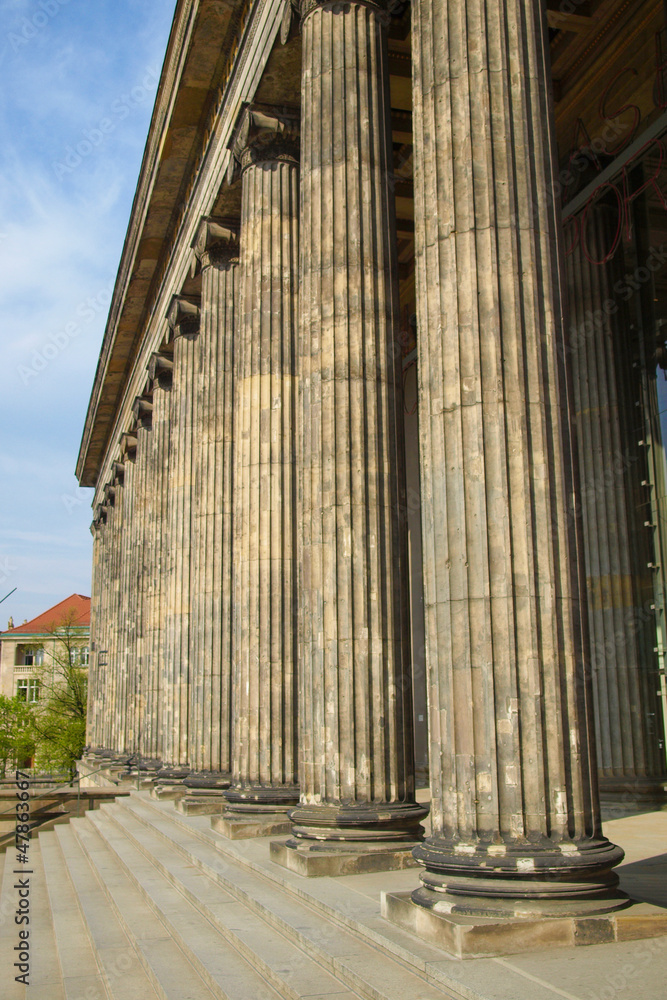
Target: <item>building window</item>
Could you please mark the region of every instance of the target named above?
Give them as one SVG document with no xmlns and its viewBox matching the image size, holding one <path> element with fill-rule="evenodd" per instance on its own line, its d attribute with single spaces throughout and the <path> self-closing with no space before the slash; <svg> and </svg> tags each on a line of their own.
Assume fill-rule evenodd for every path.
<svg viewBox="0 0 667 1000">
<path fill-rule="evenodd" d="M 17 681 L 17 697 L 21 700 L 29 703 L 33 703 L 37 702 L 39 695 L 39 680 L 24 678 Z"/>
<path fill-rule="evenodd" d="M 83 646 L 70 651 L 70 665 L 78 667 L 89 667 L 89 646 Z"/>
<path fill-rule="evenodd" d="M 17 646 L 15 665 L 20 666 L 39 666 L 43 665 L 44 659 L 44 649 L 41 647 Z"/>
</svg>

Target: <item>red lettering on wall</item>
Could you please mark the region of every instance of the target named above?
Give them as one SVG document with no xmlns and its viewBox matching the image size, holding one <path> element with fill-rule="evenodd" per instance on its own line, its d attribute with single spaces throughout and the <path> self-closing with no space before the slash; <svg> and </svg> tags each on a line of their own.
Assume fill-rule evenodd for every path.
<svg viewBox="0 0 667 1000">
<path fill-rule="evenodd" d="M 632 218 L 631 205 L 639 196 L 650 188 L 652 188 L 663 208 L 667 211 L 667 200 L 658 183 L 658 179 L 662 170 L 665 153 L 663 143 L 659 140 L 652 140 L 640 149 L 623 169 L 622 174 L 624 197 L 624 210 L 626 225 L 626 238 L 630 239 L 632 232 Z M 645 154 L 650 147 L 656 147 L 659 154 L 655 168 L 648 178 L 635 191 L 630 192 L 628 176 L 628 171 L 632 168 L 632 164 Z"/>
<path fill-rule="evenodd" d="M 609 261 L 615 253 L 620 241 L 623 227 L 624 207 L 624 200 L 618 188 L 609 182 L 605 182 L 596 189 L 588 200 L 581 216 L 581 243 L 582 251 L 588 262 L 595 265 L 602 265 Z M 588 215 L 591 208 L 605 188 L 611 189 L 616 197 L 618 209 L 618 217 L 617 228 L 611 246 L 603 258 L 599 260 L 593 257 L 588 247 L 587 232 Z"/>
<path fill-rule="evenodd" d="M 607 108 L 610 93 L 618 81 L 626 74 L 634 76 L 639 75 L 635 69 L 628 67 L 618 72 L 606 87 L 601 98 L 599 108 L 600 118 L 607 123 L 607 128 L 612 130 L 617 134 L 627 133 L 616 146 L 607 146 L 605 151 L 610 155 L 616 155 L 630 143 L 635 136 L 641 120 L 641 111 L 636 105 L 628 104 L 622 106 L 615 111 Z M 633 112 L 633 123 L 630 127 L 623 123 L 618 123 L 617 118 L 629 111 Z"/>
</svg>

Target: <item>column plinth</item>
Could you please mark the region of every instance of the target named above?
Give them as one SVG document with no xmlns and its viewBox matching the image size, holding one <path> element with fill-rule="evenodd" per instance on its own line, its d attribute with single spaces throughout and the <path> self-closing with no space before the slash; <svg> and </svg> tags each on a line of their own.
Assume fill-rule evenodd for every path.
<svg viewBox="0 0 667 1000">
<path fill-rule="evenodd" d="M 413 7 L 413 59 L 416 289 L 417 293 L 425 611 L 431 747 L 432 835 L 412 853 L 425 870 L 413 902 L 443 912 L 465 901 L 466 912 L 488 915 L 490 906 L 521 914 L 559 912 L 600 912 L 626 904 L 614 891 L 618 880 L 612 869 L 624 855 L 602 835 L 597 790 L 581 535 L 578 519 L 571 383 L 565 359 L 553 168 L 553 123 L 549 105 L 548 54 L 542 6 L 527 0 L 415 0 Z"/>
<path fill-rule="evenodd" d="M 290 111 L 253 106 L 244 112 L 235 133 L 234 154 L 242 168 L 242 211 L 240 237 L 240 310 L 234 392 L 232 672 L 234 716 L 232 787 L 226 792 L 225 831 L 230 836 L 253 836 L 285 829 L 286 809 L 298 799 L 296 745 L 296 630 L 294 526 L 295 482 L 295 365 L 294 350 L 297 295 L 298 225 L 298 120 Z"/>
</svg>

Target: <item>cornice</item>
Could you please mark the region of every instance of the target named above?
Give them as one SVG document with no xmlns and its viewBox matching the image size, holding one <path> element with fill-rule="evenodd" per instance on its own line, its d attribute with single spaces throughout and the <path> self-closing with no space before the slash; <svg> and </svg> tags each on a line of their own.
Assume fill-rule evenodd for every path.
<svg viewBox="0 0 667 1000">
<path fill-rule="evenodd" d="M 202 138 L 201 152 L 189 176 L 186 199 L 178 202 L 178 222 L 172 230 L 164 251 L 163 264 L 153 283 L 150 295 L 135 295 L 135 350 L 132 356 L 124 359 L 118 349 L 111 365 L 117 374 L 113 377 L 120 383 L 117 396 L 105 389 L 95 409 L 95 399 L 91 400 L 77 470 L 81 481 L 97 487 L 94 502 L 98 502 L 103 482 L 108 480 L 112 461 L 122 457 L 119 444 L 123 432 L 132 428 L 131 408 L 135 396 L 143 391 L 146 369 L 151 353 L 162 350 L 171 337 L 165 317 L 171 297 L 189 282 L 194 258 L 192 244 L 202 217 L 210 215 L 219 197 L 220 187 L 230 160 L 229 143 L 239 108 L 252 102 L 264 67 L 277 40 L 283 11 L 283 0 L 248 0 L 251 12 L 240 22 L 239 35 L 229 55 L 228 75 L 212 106 L 211 122 Z M 118 285 L 113 298 L 125 293 Z M 138 309 L 141 304 L 145 318 L 141 319 Z"/>
<path fill-rule="evenodd" d="M 174 235 L 182 220 L 182 210 L 207 137 L 206 128 L 220 99 L 221 88 L 232 67 L 242 25 L 241 12 L 257 0 L 178 0 L 158 89 L 128 229 L 82 437 L 76 472 L 81 485 L 96 485 L 115 420 L 143 336 L 152 301 L 169 258 Z"/>
</svg>

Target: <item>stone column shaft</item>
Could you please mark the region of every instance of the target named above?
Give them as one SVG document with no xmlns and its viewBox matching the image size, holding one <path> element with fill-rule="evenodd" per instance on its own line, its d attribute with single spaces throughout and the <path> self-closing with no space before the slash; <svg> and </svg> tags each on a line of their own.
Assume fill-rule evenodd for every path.
<svg viewBox="0 0 667 1000">
<path fill-rule="evenodd" d="M 294 350 L 297 298 L 298 234 L 298 147 L 292 118 L 263 114 L 254 109 L 245 113 L 238 130 L 235 151 L 243 169 L 242 196 L 240 287 L 241 307 L 238 328 L 237 364 L 234 390 L 232 662 L 234 725 L 232 788 L 226 794 L 231 813 L 276 812 L 297 801 L 295 654 L 296 650 L 295 562 L 295 395 Z"/>
<path fill-rule="evenodd" d="M 136 471 L 136 447 L 131 461 L 127 462 L 127 470 L 122 495 L 123 504 L 122 515 L 116 523 L 119 529 L 118 546 L 118 570 L 116 585 L 117 626 L 114 645 L 114 661 L 117 665 L 116 669 L 116 728 L 114 749 L 121 753 L 128 751 L 128 678 L 131 653 L 133 620 L 131 604 L 128 599 L 132 586 L 132 549 L 133 517 Z"/>
<path fill-rule="evenodd" d="M 166 656 L 165 643 L 165 606 L 167 590 L 167 568 L 169 563 L 168 502 L 169 475 L 168 471 L 171 407 L 172 361 L 158 354 L 152 357 L 149 366 L 149 373 L 153 380 L 152 440 L 153 448 L 151 489 L 153 498 L 151 514 L 154 536 L 154 551 L 152 563 L 152 576 L 148 614 L 151 688 L 151 700 L 147 713 L 146 754 L 153 759 L 162 760 L 164 753 L 164 731 L 163 720 L 165 693 L 164 661 Z"/>
<path fill-rule="evenodd" d="M 512 897 L 605 895 L 615 881 L 609 870 L 623 855 L 600 834 L 589 679 L 585 663 L 585 615 L 581 606 L 583 569 L 580 539 L 570 505 L 576 479 L 571 448 L 570 391 L 564 366 L 559 261 L 553 198 L 553 127 L 548 103 L 547 54 L 543 5 L 526 0 L 415 0 L 413 15 L 415 214 L 426 633 L 431 738 L 432 836 L 413 853 L 426 870 L 413 900 L 435 908 L 445 893 L 509 897 L 507 912 L 513 912 Z"/>
<path fill-rule="evenodd" d="M 107 535 L 105 535 L 102 513 L 96 510 L 91 528 L 93 539 L 93 549 L 91 591 L 90 645 L 88 691 L 87 724 L 87 743 L 94 748 L 104 747 L 102 729 L 101 694 L 104 684 L 105 669 L 102 665 L 105 659 L 100 660 L 99 651 L 104 648 L 101 643 L 106 640 L 106 628 L 107 622 L 103 615 L 103 597 L 107 588 L 106 563 Z"/>
<path fill-rule="evenodd" d="M 299 409 L 299 464 L 300 730 L 300 805 L 291 813 L 296 839 L 287 846 L 307 850 L 310 841 L 407 841 L 420 831 L 419 821 L 427 811 L 414 802 L 404 469 L 395 218 L 392 189 L 391 131 L 385 13 L 373 3 L 308 4 L 303 9 L 301 246 L 300 250 Z"/>
<path fill-rule="evenodd" d="M 649 532 L 631 489 L 630 478 L 641 480 L 643 464 L 634 395 L 623 391 L 630 359 L 624 320 L 604 307 L 613 300 L 614 264 L 590 264 L 579 245 L 569 257 L 567 270 L 571 315 L 568 349 L 572 359 L 575 410 L 577 419 L 591 655 L 600 783 L 602 797 L 628 810 L 650 801 L 660 801 L 667 776 L 656 723 L 661 716 L 655 646 L 655 621 L 650 609 L 655 596 L 646 566 L 652 559 Z M 604 205 L 587 212 L 587 247 L 609 246 L 610 225 Z"/>
<path fill-rule="evenodd" d="M 195 506 L 193 512 L 193 576 L 191 584 L 191 743 L 190 762 L 196 773 L 187 780 L 193 791 L 220 788 L 231 771 L 231 724 L 232 487 L 233 371 L 237 315 L 239 252 L 236 232 L 207 219 L 202 222 L 194 249 L 202 268 L 201 332 L 197 344 L 201 391 L 198 396 L 194 430 L 195 464 Z"/>
<path fill-rule="evenodd" d="M 143 755 L 143 727 L 146 705 L 146 665 L 144 635 L 144 592 L 150 573 L 150 549 L 147 535 L 148 523 L 147 513 L 148 491 L 152 486 L 148 480 L 148 460 L 151 444 L 152 397 L 147 396 L 137 401 L 136 407 L 138 420 L 135 468 L 132 502 L 132 523 L 129 538 L 129 590 L 122 596 L 127 608 L 128 634 L 127 729 L 127 750 L 136 755 Z"/>
<path fill-rule="evenodd" d="M 191 561 L 193 483 L 192 479 L 193 419 L 194 398 L 199 390 L 195 362 L 195 341 L 199 331 L 199 309 L 194 302 L 175 296 L 169 311 L 169 321 L 174 341 L 170 447 L 168 460 L 169 480 L 168 520 L 169 560 L 165 625 L 166 634 L 164 699 L 165 703 L 165 737 L 164 762 L 168 765 L 187 765 L 189 700 L 189 597 Z"/>
</svg>

